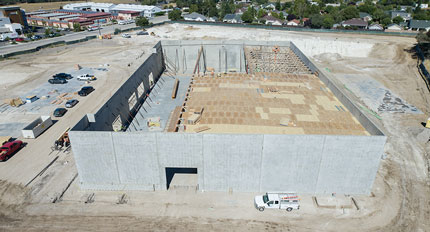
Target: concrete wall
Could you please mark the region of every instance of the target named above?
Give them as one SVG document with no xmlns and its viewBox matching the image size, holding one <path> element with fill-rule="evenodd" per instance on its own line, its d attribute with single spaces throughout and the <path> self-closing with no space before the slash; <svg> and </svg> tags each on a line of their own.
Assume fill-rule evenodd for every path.
<svg viewBox="0 0 430 232">
<path fill-rule="evenodd" d="M 131 122 L 133 118 L 146 98 L 145 94 L 139 95 L 137 88 L 143 85 L 145 93 L 152 91 L 149 81 L 149 76 L 152 74 L 155 83 L 158 80 L 165 68 L 163 56 L 160 43 L 156 44 L 154 47 L 154 51 L 145 61 L 130 77 L 94 115 L 95 121 L 92 121 L 90 117 L 85 116 L 82 120 L 71 129 L 76 130 L 101 131 L 113 131 L 112 124 L 117 118 L 119 116 L 123 124 L 127 126 L 129 122 Z M 137 100 L 132 109 L 130 109 L 129 100 L 132 95 L 135 95 Z"/>
<path fill-rule="evenodd" d="M 246 42 L 246 45 L 290 46 L 293 50 L 313 72 L 318 72 L 320 78 L 373 136 L 299 135 L 280 135 L 206 134 L 123 132 L 112 132 L 112 123 L 119 115 L 124 123 L 139 107 L 146 97 L 137 95 L 138 100 L 131 111 L 127 101 L 132 94 L 138 95 L 137 86 L 143 84 L 149 92 L 148 76 L 151 71 L 156 81 L 164 69 L 164 64 L 176 66 L 178 72 L 192 73 L 196 64 L 197 55 L 203 44 L 203 53 L 207 64 L 214 64 L 215 70 L 227 71 L 234 69 L 239 72 L 244 72 L 245 62 L 243 51 L 244 41 L 163 41 L 155 46 L 156 50 L 148 59 L 94 116 L 94 123 L 91 115 L 85 117 L 75 125 L 69 133 L 82 188 L 106 190 L 166 190 L 166 167 L 197 168 L 199 189 L 210 191 L 245 191 L 249 192 L 276 191 L 293 191 L 316 194 L 331 193 L 368 194 L 371 190 L 383 151 L 386 138 L 378 127 L 362 113 L 332 80 L 322 72 L 291 43 L 287 42 Z M 199 69 L 203 70 L 205 65 L 201 58 Z M 162 53 L 167 55 L 165 60 Z"/>
<path fill-rule="evenodd" d="M 278 42 L 264 41 L 240 41 L 242 40 L 208 41 L 203 40 L 201 41 L 174 40 L 176 41 L 167 40 L 165 41 L 161 41 L 163 52 L 167 58 L 169 63 L 176 68 L 178 73 L 192 74 L 196 66 L 198 54 L 203 45 L 203 53 L 199 63 L 200 71 L 204 70 L 206 60 L 206 67 L 214 67 L 216 72 L 229 72 L 227 71 L 245 72 L 245 63 L 244 46 L 253 46 L 251 45 L 260 46 L 273 46 L 277 45 L 283 47 L 288 47 L 291 43 L 287 41 Z"/>
<path fill-rule="evenodd" d="M 352 100 L 346 95 L 344 88 L 338 87 L 332 79 L 324 71 L 320 69 L 309 59 L 292 43 L 290 45 L 291 50 L 300 58 L 305 65 L 309 67 L 312 72 L 316 74 L 319 78 L 348 109 L 351 113 L 362 125 L 371 135 L 384 135 L 381 129 L 358 108 L 356 104 L 354 104 Z"/>
<path fill-rule="evenodd" d="M 254 135 L 232 134 L 188 134 L 184 133 L 98 132 L 73 131 L 69 133 L 72 143 L 82 188 L 116 190 L 130 189 L 145 190 L 166 190 L 165 167 L 174 167 L 197 168 L 199 189 L 209 191 L 234 191 L 249 192 L 272 191 L 296 191 L 302 193 L 329 193 L 368 194 L 371 190 L 385 142 L 385 136 L 342 136 L 320 135 Z"/>
</svg>

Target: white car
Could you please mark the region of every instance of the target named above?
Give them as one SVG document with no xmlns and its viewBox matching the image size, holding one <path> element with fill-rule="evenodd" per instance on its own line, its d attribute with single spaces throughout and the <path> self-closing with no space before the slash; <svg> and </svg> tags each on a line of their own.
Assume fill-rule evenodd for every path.
<svg viewBox="0 0 430 232">
<path fill-rule="evenodd" d="M 131 38 L 131 35 L 126 33 L 125 33 L 121 35 L 123 38 Z"/>
<path fill-rule="evenodd" d="M 84 75 L 79 75 L 77 78 L 77 80 L 84 81 L 88 81 L 95 80 L 95 79 L 94 75 L 88 74 L 82 74 Z"/>
</svg>

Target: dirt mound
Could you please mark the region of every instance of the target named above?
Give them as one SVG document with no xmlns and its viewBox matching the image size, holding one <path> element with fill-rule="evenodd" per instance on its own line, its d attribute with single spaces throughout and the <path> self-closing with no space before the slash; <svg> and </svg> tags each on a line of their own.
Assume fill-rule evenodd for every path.
<svg viewBox="0 0 430 232">
<path fill-rule="evenodd" d="M 29 193 L 28 189 L 21 185 L 13 184 L 3 180 L 0 180 L 0 225 L 3 220 L 5 222 L 16 221 L 12 218 L 16 218 L 17 215 L 22 214 L 23 209 L 25 205 L 29 202 Z"/>
</svg>

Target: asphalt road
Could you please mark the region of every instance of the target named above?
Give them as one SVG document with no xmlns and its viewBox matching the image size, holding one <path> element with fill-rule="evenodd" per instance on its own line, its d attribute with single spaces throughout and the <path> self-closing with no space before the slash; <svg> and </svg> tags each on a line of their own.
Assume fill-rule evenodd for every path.
<svg viewBox="0 0 430 232">
<path fill-rule="evenodd" d="M 19 43 L 15 45 L 8 45 L 0 47 L 0 55 L 7 54 L 13 52 L 35 48 L 39 46 L 52 43 L 58 41 L 71 41 L 84 38 L 88 36 L 97 35 L 99 34 L 98 30 L 94 31 L 85 31 L 73 33 L 58 37 L 39 40 L 26 43 Z M 116 28 L 118 28 L 122 30 L 135 27 L 137 26 L 133 23 L 134 24 L 120 25 L 112 25 L 103 27 L 100 31 L 100 34 L 109 34 L 113 34 Z M 163 22 L 168 20 L 167 16 L 161 16 L 148 20 L 153 23 L 158 23 Z"/>
</svg>

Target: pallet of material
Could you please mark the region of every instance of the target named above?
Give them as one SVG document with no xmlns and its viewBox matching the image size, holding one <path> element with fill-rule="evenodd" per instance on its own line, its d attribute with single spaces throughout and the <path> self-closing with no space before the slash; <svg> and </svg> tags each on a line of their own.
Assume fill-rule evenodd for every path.
<svg viewBox="0 0 430 232">
<path fill-rule="evenodd" d="M 177 106 L 172 112 L 167 126 L 167 132 L 175 132 L 175 131 L 177 124 L 178 119 L 179 121 L 179 116 L 181 112 L 181 106 Z"/>
<path fill-rule="evenodd" d="M 177 94 L 179 83 L 179 79 L 177 79 L 176 78 L 175 83 L 173 87 L 171 98 L 174 99 L 175 99 Z"/>
</svg>

